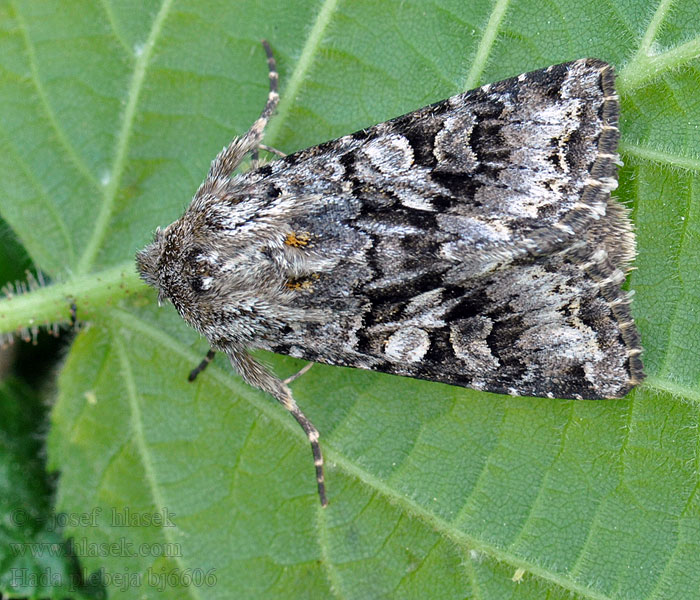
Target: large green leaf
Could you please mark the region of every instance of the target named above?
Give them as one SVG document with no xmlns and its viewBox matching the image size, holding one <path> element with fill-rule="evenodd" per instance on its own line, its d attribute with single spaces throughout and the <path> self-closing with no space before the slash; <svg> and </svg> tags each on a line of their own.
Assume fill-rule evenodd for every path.
<svg viewBox="0 0 700 600">
<path fill-rule="evenodd" d="M 102 568 L 103 581 L 126 597 L 157 597 L 156 578 L 169 597 L 424 597 L 700 598 L 700 538 L 698 402 L 700 398 L 699 171 L 700 124 L 700 1 L 548 1 L 248 1 L 76 2 L 0 0 L 0 216 L 11 226 L 37 265 L 59 283 L 0 304 L 0 332 L 67 317 L 70 297 L 92 324 L 78 336 L 61 371 L 49 447 L 52 465 L 61 471 L 57 508 L 79 516 L 101 508 L 100 523 L 68 530 L 86 546 L 81 558 L 86 574 Z M 472 87 L 546 65 L 591 55 L 616 65 L 622 102 L 622 159 L 618 197 L 633 208 L 640 253 L 629 285 L 636 293 L 633 311 L 642 332 L 648 381 L 624 400 L 589 402 L 504 398 L 447 386 L 346 369 L 317 366 L 293 385 L 297 401 L 322 432 L 331 505 L 319 508 L 308 445 L 294 421 L 268 397 L 242 384 L 221 358 L 192 386 L 185 376 L 207 349 L 169 308 L 156 309 L 154 295 L 138 283 L 131 258 L 155 229 L 180 215 L 218 149 L 255 119 L 266 97 L 266 69 L 260 39 L 270 39 L 280 66 L 282 99 L 265 141 L 287 152 L 352 131 Z M 301 366 L 296 360 L 264 356 L 285 377 Z M 88 544 L 118 542 L 130 549 L 90 553 Z M 130 527 L 118 527 L 111 510 L 134 519 Z M 166 527 L 142 522 L 155 514 L 167 516 Z"/>
</svg>

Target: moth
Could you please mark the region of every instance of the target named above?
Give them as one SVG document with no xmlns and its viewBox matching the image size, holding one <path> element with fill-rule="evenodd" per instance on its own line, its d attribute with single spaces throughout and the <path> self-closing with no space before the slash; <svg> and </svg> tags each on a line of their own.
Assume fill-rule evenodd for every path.
<svg viewBox="0 0 700 600">
<path fill-rule="evenodd" d="M 621 397 L 643 380 L 640 340 L 630 313 L 630 295 L 620 289 L 635 254 L 635 240 L 627 208 L 610 197 L 617 184 L 619 104 L 611 65 L 590 57 L 549 67 L 475 89 L 396 118 L 232 175 L 244 158 L 261 148 L 265 126 L 278 104 L 278 76 L 269 44 L 262 42 L 268 59 L 270 88 L 266 106 L 249 131 L 220 151 L 184 215 L 161 231 L 136 257 L 140 277 L 158 290 L 159 301 L 170 300 L 184 320 L 207 338 L 212 349 L 189 377 L 195 378 L 220 350 L 246 382 L 274 396 L 296 418 L 311 442 L 321 505 L 327 504 L 318 431 L 298 407 L 287 385 L 250 356 L 249 350 L 262 349 L 316 362 L 362 368 L 511 395 L 588 399 Z"/>
</svg>

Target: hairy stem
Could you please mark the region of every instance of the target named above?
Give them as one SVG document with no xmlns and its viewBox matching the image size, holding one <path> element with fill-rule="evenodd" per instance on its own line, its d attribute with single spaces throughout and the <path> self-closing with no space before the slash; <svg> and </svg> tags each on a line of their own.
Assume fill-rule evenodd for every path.
<svg viewBox="0 0 700 600">
<path fill-rule="evenodd" d="M 76 303 L 79 319 L 94 315 L 100 307 L 136 293 L 143 292 L 146 288 L 137 275 L 133 264 L 129 262 L 99 272 L 71 277 L 66 280 L 35 289 L 27 293 L 13 294 L 0 299 L 0 334 L 9 334 L 27 328 L 53 323 L 70 321 L 70 303 Z"/>
</svg>

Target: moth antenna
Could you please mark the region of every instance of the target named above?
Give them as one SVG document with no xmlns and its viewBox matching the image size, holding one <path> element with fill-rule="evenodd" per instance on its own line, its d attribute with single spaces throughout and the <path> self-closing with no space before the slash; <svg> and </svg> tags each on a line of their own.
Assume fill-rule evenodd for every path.
<svg viewBox="0 0 700 600">
<path fill-rule="evenodd" d="M 325 482 L 323 466 L 324 462 L 319 443 L 319 432 L 297 405 L 290 390 L 285 383 L 269 372 L 246 352 L 231 348 L 227 353 L 233 367 L 243 378 L 249 384 L 271 394 L 290 412 L 305 432 L 311 446 L 314 462 L 319 500 L 322 507 L 326 507 L 328 503 L 325 487 Z"/>
<path fill-rule="evenodd" d="M 267 57 L 269 72 L 269 90 L 267 102 L 259 117 L 242 137 L 233 139 L 231 143 L 221 151 L 213 161 L 206 181 L 203 187 L 221 178 L 227 178 L 230 174 L 240 163 L 246 154 L 258 148 L 262 140 L 265 127 L 277 106 L 279 101 L 278 86 L 279 77 L 276 66 L 276 62 L 270 46 L 266 40 L 261 41 Z"/>
<path fill-rule="evenodd" d="M 319 434 L 316 428 L 308 419 L 296 404 L 290 392 L 286 398 L 282 399 L 277 398 L 283 405 L 294 417 L 301 426 L 306 434 L 311 446 L 315 467 L 318 493 L 321 505 L 324 509 L 328 504 L 325 488 L 325 483 L 323 465 L 324 463 L 319 443 Z"/>
</svg>

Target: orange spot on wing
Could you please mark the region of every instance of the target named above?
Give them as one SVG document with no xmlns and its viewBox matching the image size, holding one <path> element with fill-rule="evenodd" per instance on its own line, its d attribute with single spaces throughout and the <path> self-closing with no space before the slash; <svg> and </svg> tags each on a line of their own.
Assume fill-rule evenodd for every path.
<svg viewBox="0 0 700 600">
<path fill-rule="evenodd" d="M 294 247 L 303 247 L 308 245 L 311 238 L 311 234 L 307 232 L 291 232 L 286 235 L 285 244 Z"/>
</svg>

